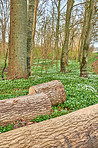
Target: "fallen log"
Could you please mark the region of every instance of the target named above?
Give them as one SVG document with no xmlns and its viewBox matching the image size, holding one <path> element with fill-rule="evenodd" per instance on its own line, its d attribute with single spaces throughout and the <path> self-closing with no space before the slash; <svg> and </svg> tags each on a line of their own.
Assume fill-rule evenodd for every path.
<svg viewBox="0 0 98 148">
<path fill-rule="evenodd" d="M 19 148 L 17 147 L 26 148 L 30 148 L 28 147 L 37 148 L 56 148 L 54 147 L 63 148 L 97 148 L 98 146 L 98 104 L 91 106 L 74 112 L 63 116 L 52 119 L 38 123 L 31 125 L 30 125 L 4 133 L 0 134 L 0 148 Z"/>
<path fill-rule="evenodd" d="M 61 82 L 57 80 L 53 80 L 53 81 L 45 83 L 40 84 L 33 86 L 32 85 L 29 89 L 29 94 L 34 94 L 43 92 L 47 94 L 49 97 L 53 107 L 54 106 L 55 106 L 61 103 L 65 102 L 66 98 L 65 91 L 63 86 Z"/>
<path fill-rule="evenodd" d="M 46 94 L 42 93 L 39 93 L 41 94 L 29 95 L 23 96 L 15 98 L 8 99 L 4 100 L 0 100 L 0 127 L 1 125 L 3 126 L 8 125 L 10 123 L 22 118 L 22 119 L 26 120 L 30 120 L 40 115 L 50 114 L 51 112 L 51 104 L 50 100 Z"/>
</svg>

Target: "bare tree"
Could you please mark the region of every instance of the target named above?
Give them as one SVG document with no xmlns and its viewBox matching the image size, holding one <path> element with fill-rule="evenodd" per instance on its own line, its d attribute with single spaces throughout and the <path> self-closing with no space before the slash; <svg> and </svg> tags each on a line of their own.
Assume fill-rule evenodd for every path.
<svg viewBox="0 0 98 148">
<path fill-rule="evenodd" d="M 27 18 L 27 69 L 29 77 L 31 74 L 31 70 L 30 59 L 31 55 L 32 43 L 32 34 L 33 26 L 33 22 L 34 8 L 35 0 L 31 1 L 33 0 L 28 0 L 28 5 Z"/>
<path fill-rule="evenodd" d="M 66 66 L 68 63 L 68 47 L 69 39 L 70 27 L 69 29 L 70 24 L 71 14 L 74 2 L 74 0 L 68 0 L 67 3 L 66 17 L 65 28 L 65 33 L 64 42 L 62 48 L 61 61 L 61 72 L 65 72 L 65 55 L 66 57 Z"/>
<path fill-rule="evenodd" d="M 9 29 L 9 25 L 10 11 L 10 1 L 8 0 L 4 1 L 6 0 L 0 0 L 0 17 L 1 15 L 0 20 L 0 24 L 1 28 L 0 26 L 1 36 L 1 48 L 2 46 L 0 53 L 1 55 L 5 55 L 6 53 L 6 46 L 5 46 L 7 38 L 8 38 L 9 31 L 8 27 Z"/>
<path fill-rule="evenodd" d="M 57 61 L 58 52 L 58 48 L 59 36 L 59 32 L 60 18 L 60 10 L 61 0 L 58 0 L 58 5 L 55 1 L 57 9 L 57 22 L 56 27 L 55 40 L 55 53 L 56 59 Z"/>
<path fill-rule="evenodd" d="M 95 8 L 96 0 L 86 0 L 85 8 L 84 19 L 82 32 L 81 37 L 82 35 L 81 42 L 81 47 L 80 47 L 82 52 L 80 62 L 80 76 L 83 77 L 88 77 L 87 67 L 88 55 L 88 51 L 91 39 L 92 32 L 94 24 Z"/>
<path fill-rule="evenodd" d="M 32 55 L 33 57 L 32 53 L 33 55 L 34 42 L 35 35 L 36 25 L 37 13 L 39 0 L 35 0 L 34 14 L 33 23 L 33 27 L 32 40 L 32 45 L 31 54 L 30 65 L 32 65 Z"/>
</svg>

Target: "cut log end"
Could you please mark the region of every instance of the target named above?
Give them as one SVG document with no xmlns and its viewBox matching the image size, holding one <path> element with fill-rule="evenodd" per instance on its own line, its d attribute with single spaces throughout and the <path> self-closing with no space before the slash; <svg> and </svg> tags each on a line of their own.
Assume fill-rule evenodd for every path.
<svg viewBox="0 0 98 148">
<path fill-rule="evenodd" d="M 49 97 L 52 104 L 52 106 L 56 106 L 61 103 L 64 103 L 66 99 L 66 96 L 64 88 L 62 84 L 59 80 L 54 80 L 50 82 L 49 82 L 36 85 L 29 88 L 29 94 L 33 94 L 32 95 L 36 93 L 40 93 L 43 92 L 49 96 L 47 97 Z"/>
<path fill-rule="evenodd" d="M 29 90 L 29 95 L 37 94 L 36 93 L 36 92 L 33 87 L 30 87 Z"/>
</svg>

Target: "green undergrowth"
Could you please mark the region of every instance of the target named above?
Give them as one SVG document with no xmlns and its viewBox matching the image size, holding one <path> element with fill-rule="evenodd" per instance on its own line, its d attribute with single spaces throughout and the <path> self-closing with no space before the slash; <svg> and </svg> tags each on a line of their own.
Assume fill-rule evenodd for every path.
<svg viewBox="0 0 98 148">
<path fill-rule="evenodd" d="M 0 133 L 3 133 L 9 131 L 13 129 L 13 125 L 15 124 L 12 123 L 4 127 L 2 126 L 0 126 Z"/>
<path fill-rule="evenodd" d="M 70 59 L 69 64 L 69 68 L 66 69 L 66 73 L 60 73 L 60 67 L 59 63 L 57 68 L 55 63 L 51 65 L 51 60 L 47 60 L 45 64 L 45 61 L 43 60 L 34 60 L 32 68 L 32 76 L 27 79 L 11 80 L 4 80 L 4 81 L 0 79 L 0 100 L 11 98 L 14 98 L 20 96 L 27 95 L 28 93 L 29 87 L 35 85 L 46 82 L 54 80 L 60 80 L 62 83 L 65 89 L 66 95 L 66 101 L 62 104 L 57 105 L 59 106 L 52 107 L 52 111 L 51 115 L 39 116 L 36 118 L 32 119 L 32 122 L 39 122 L 60 116 L 78 110 L 98 103 L 98 75 L 91 71 L 90 64 L 87 65 L 89 66 L 88 69 L 89 77 L 87 78 L 79 77 L 80 70 L 79 69 L 79 63 L 73 60 L 72 62 Z M 10 130 L 13 129 L 13 124 L 12 124 L 5 127 L 0 127 L 0 132 L 2 133 Z M 89 63 L 93 62 L 96 59 L 94 58 L 98 55 L 95 54 L 92 58 L 89 59 Z M 5 71 L 5 78 L 7 74 Z M 1 66 L 2 68 L 2 63 Z"/>
</svg>

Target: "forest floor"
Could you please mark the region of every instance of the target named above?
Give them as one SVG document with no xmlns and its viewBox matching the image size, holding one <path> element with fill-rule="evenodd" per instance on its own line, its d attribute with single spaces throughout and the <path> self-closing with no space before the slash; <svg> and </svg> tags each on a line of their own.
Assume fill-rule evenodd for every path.
<svg viewBox="0 0 98 148">
<path fill-rule="evenodd" d="M 89 56 L 88 71 L 88 73 L 89 77 L 87 78 L 80 77 L 80 67 L 79 63 L 74 60 L 69 60 L 69 66 L 70 67 L 66 68 L 66 74 L 60 73 L 60 65 L 58 61 L 58 67 L 57 69 L 56 64 L 51 64 L 51 60 L 49 59 L 46 61 L 38 59 L 39 60 L 35 59 L 33 62 L 32 69 L 32 76 L 27 79 L 9 80 L 2 80 L 1 75 L 2 70 L 4 65 L 4 59 L 0 58 L 0 100 L 11 98 L 14 98 L 20 96 L 27 95 L 30 87 L 35 85 L 54 80 L 60 80 L 62 83 L 65 89 L 66 95 L 66 101 L 62 104 L 60 104 L 57 106 L 52 107 L 52 112 L 50 116 L 49 115 L 39 116 L 36 118 L 32 119 L 32 123 L 31 121 L 28 122 L 21 119 L 20 120 L 5 127 L 0 126 L 0 131 L 1 133 L 20 127 L 30 124 L 34 124 L 34 123 L 53 118 L 70 113 L 79 109 L 87 107 L 94 104 L 98 103 L 98 77 L 97 72 L 98 68 L 98 54 L 94 54 L 91 56 Z M 6 78 L 7 74 L 7 67 L 4 73 L 4 78 Z M 7 62 L 7 66 L 8 68 L 8 64 Z"/>
</svg>

